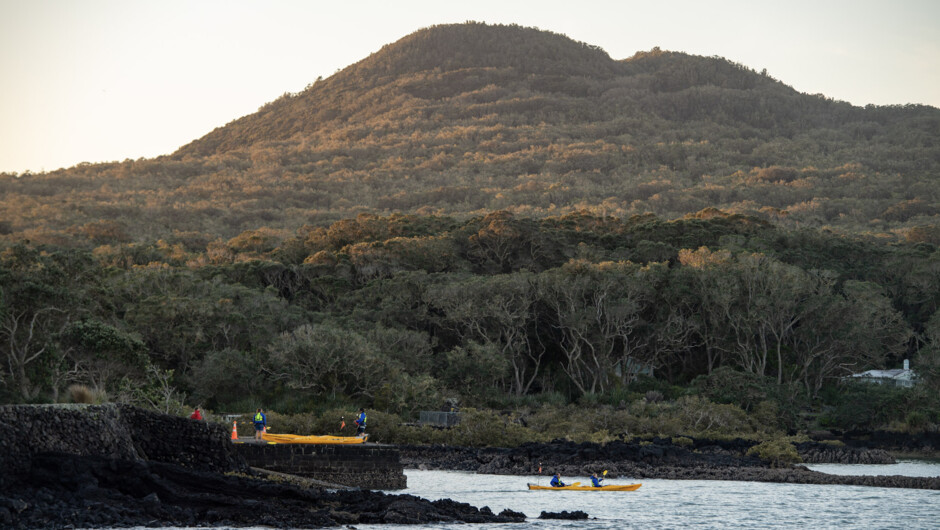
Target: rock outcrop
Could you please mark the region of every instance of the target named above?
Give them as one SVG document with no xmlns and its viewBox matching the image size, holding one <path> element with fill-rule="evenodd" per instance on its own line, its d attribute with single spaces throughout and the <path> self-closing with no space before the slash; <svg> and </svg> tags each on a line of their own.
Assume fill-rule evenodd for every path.
<svg viewBox="0 0 940 530">
<path fill-rule="evenodd" d="M 239 526 L 314 527 L 361 524 L 462 522 L 485 523 L 519 522 L 525 515 L 507 511 L 500 513 L 445 499 L 434 502 L 408 495 L 394 495 L 370 491 L 337 491 L 265 480 L 252 471 L 231 445 L 228 431 L 223 426 L 150 412 L 123 405 L 81 406 L 42 406 L 18 405 L 0 407 L 0 528 L 124 527 L 131 526 Z"/>
<path fill-rule="evenodd" d="M 816 442 L 804 442 L 795 444 L 797 451 L 804 463 L 828 463 L 851 464 L 896 464 L 896 459 L 883 449 L 873 449 L 835 445 Z"/>
<path fill-rule="evenodd" d="M 34 457 L 29 470 L 14 480 L 14 486 L 0 492 L 0 528 L 19 528 L 166 526 L 262 526 L 300 528 L 363 524 L 462 522 L 484 523 L 517 522 L 525 519 L 513 513 L 495 514 L 487 508 L 478 509 L 467 504 L 447 500 L 431 501 L 408 495 L 394 495 L 369 491 L 330 491 L 300 488 L 249 477 L 194 470 L 174 464 L 141 460 L 121 460 L 95 456 L 79 456 L 60 453 L 44 453 Z"/>
</svg>

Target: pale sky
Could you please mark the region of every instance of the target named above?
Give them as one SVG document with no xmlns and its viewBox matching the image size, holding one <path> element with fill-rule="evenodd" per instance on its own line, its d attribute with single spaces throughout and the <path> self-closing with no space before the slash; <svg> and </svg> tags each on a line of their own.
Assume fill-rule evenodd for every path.
<svg viewBox="0 0 940 530">
<path fill-rule="evenodd" d="M 916 103 L 940 107 L 940 2 L 932 0 L 773 0 L 571 0 L 377 1 L 206 0 L 0 0 L 0 172 L 49 171 L 83 162 L 117 161 L 166 154 L 288 92 L 298 92 L 319 76 L 326 77 L 422 27 L 469 20 L 537 27 L 603 48 L 615 60 L 655 47 L 705 56 L 721 56 L 770 75 L 803 93 L 818 93 L 859 106 Z"/>
</svg>

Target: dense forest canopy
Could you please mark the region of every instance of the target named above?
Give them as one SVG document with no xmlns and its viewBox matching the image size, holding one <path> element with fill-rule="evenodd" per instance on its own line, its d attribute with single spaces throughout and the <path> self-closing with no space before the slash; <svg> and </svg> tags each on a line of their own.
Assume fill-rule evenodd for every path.
<svg viewBox="0 0 940 530">
<path fill-rule="evenodd" d="M 261 399 L 294 411 L 345 399 L 404 417 L 448 399 L 483 407 L 517 406 L 532 401 L 624 404 L 639 395 L 693 399 L 686 409 L 712 402 L 733 405 L 782 429 L 794 429 L 798 411 L 825 410 L 830 424 L 842 427 L 887 425 L 897 410 L 915 410 L 905 423 L 912 428 L 940 423 L 940 185 L 940 110 L 922 106 L 860 107 L 798 92 L 763 73 L 718 58 L 652 50 L 618 62 L 596 47 L 537 29 L 471 23 L 424 28 L 297 94 L 288 94 L 164 157 L 84 165 L 42 174 L 0 175 L 0 396 L 5 401 L 58 401 L 75 382 L 116 399 L 165 408 L 195 401 L 220 409 L 250 409 Z M 913 393 L 862 400 L 831 395 L 847 374 L 899 364 L 910 358 L 922 379 Z"/>
<path fill-rule="evenodd" d="M 1 383 L 6 400 L 57 399 L 69 384 L 80 382 L 119 400 L 167 405 L 192 398 L 213 407 L 230 408 L 261 399 L 294 409 L 345 398 L 405 416 L 448 399 L 493 408 L 539 396 L 557 396 L 551 400 L 618 399 L 653 375 L 664 387 L 696 385 L 723 392 L 745 385 L 732 401 L 747 410 L 768 399 L 792 411 L 826 397 L 826 388 L 863 369 L 897 365 L 910 358 L 923 379 L 917 390 L 894 405 L 914 406 L 935 423 L 940 376 L 940 252 L 933 245 L 854 240 L 831 233 L 781 228 L 751 217 L 727 214 L 712 209 L 672 222 L 649 215 L 623 219 L 582 212 L 537 220 L 500 211 L 462 221 L 450 217 L 364 214 L 323 227 L 309 227 L 279 244 L 259 230 L 193 252 L 167 243 L 103 245 L 91 250 L 7 243 L 0 253 L 0 335 L 7 350 Z M 888 421 L 890 410 L 874 403 L 868 423 Z"/>
</svg>

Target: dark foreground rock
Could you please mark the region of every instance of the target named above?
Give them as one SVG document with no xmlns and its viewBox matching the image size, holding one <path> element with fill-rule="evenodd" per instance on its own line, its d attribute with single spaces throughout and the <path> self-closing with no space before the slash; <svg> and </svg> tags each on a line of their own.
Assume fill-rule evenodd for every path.
<svg viewBox="0 0 940 530">
<path fill-rule="evenodd" d="M 543 511 L 537 519 L 547 519 L 570 520 L 584 520 L 588 519 L 588 514 L 580 510 L 570 512 L 566 511 L 558 512 L 547 512 Z"/>
<path fill-rule="evenodd" d="M 755 457 L 746 456 L 746 450 L 754 443 L 742 440 L 719 442 L 696 441 L 688 447 L 674 445 L 668 440 L 654 439 L 641 442 L 581 443 L 562 441 L 540 444 L 525 444 L 516 448 L 466 448 L 439 446 L 400 446 L 402 463 L 407 467 L 423 469 L 449 469 L 511 475 L 534 475 L 541 468 L 545 476 L 557 472 L 566 477 L 588 477 L 591 473 L 608 470 L 607 479 L 627 478 L 635 481 L 643 478 L 705 480 L 730 480 L 810 484 L 832 484 L 940 490 L 940 477 L 931 478 L 892 476 L 841 476 L 814 472 L 802 466 L 775 467 Z"/>
<path fill-rule="evenodd" d="M 60 453 L 34 455 L 27 470 L 10 479 L 0 494 L 0 528 L 33 528 L 222 525 L 226 526 L 317 527 L 380 523 L 421 524 L 444 522 L 498 523 L 523 521 L 524 515 L 507 511 L 497 515 L 486 507 L 478 509 L 470 505 L 449 500 L 430 501 L 409 495 L 395 495 L 369 491 L 329 491 L 276 483 L 244 475 L 225 475 L 214 472 L 189 469 L 176 464 L 150 461 L 111 459 L 99 456 L 79 456 Z"/>
<path fill-rule="evenodd" d="M 152 412 L 124 405 L 62 406 L 9 405 L 0 407 L 0 528 L 83 528 L 145 526 L 221 526 L 320 527 L 355 524 L 464 522 L 481 523 L 519 522 L 525 515 L 506 511 L 496 516 L 489 508 L 479 508 L 449 500 L 429 501 L 412 496 L 369 491 L 337 491 L 261 479 L 235 450 L 226 427 Z"/>
</svg>

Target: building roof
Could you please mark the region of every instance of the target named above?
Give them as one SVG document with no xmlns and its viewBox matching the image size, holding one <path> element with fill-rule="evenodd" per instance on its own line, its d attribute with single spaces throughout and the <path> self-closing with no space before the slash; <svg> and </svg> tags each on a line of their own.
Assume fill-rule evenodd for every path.
<svg viewBox="0 0 940 530">
<path fill-rule="evenodd" d="M 852 377 L 859 378 L 873 378 L 882 379 L 905 380 L 912 380 L 914 377 L 914 372 L 909 369 L 890 369 L 888 370 L 868 370 L 868 371 L 852 375 Z"/>
</svg>

